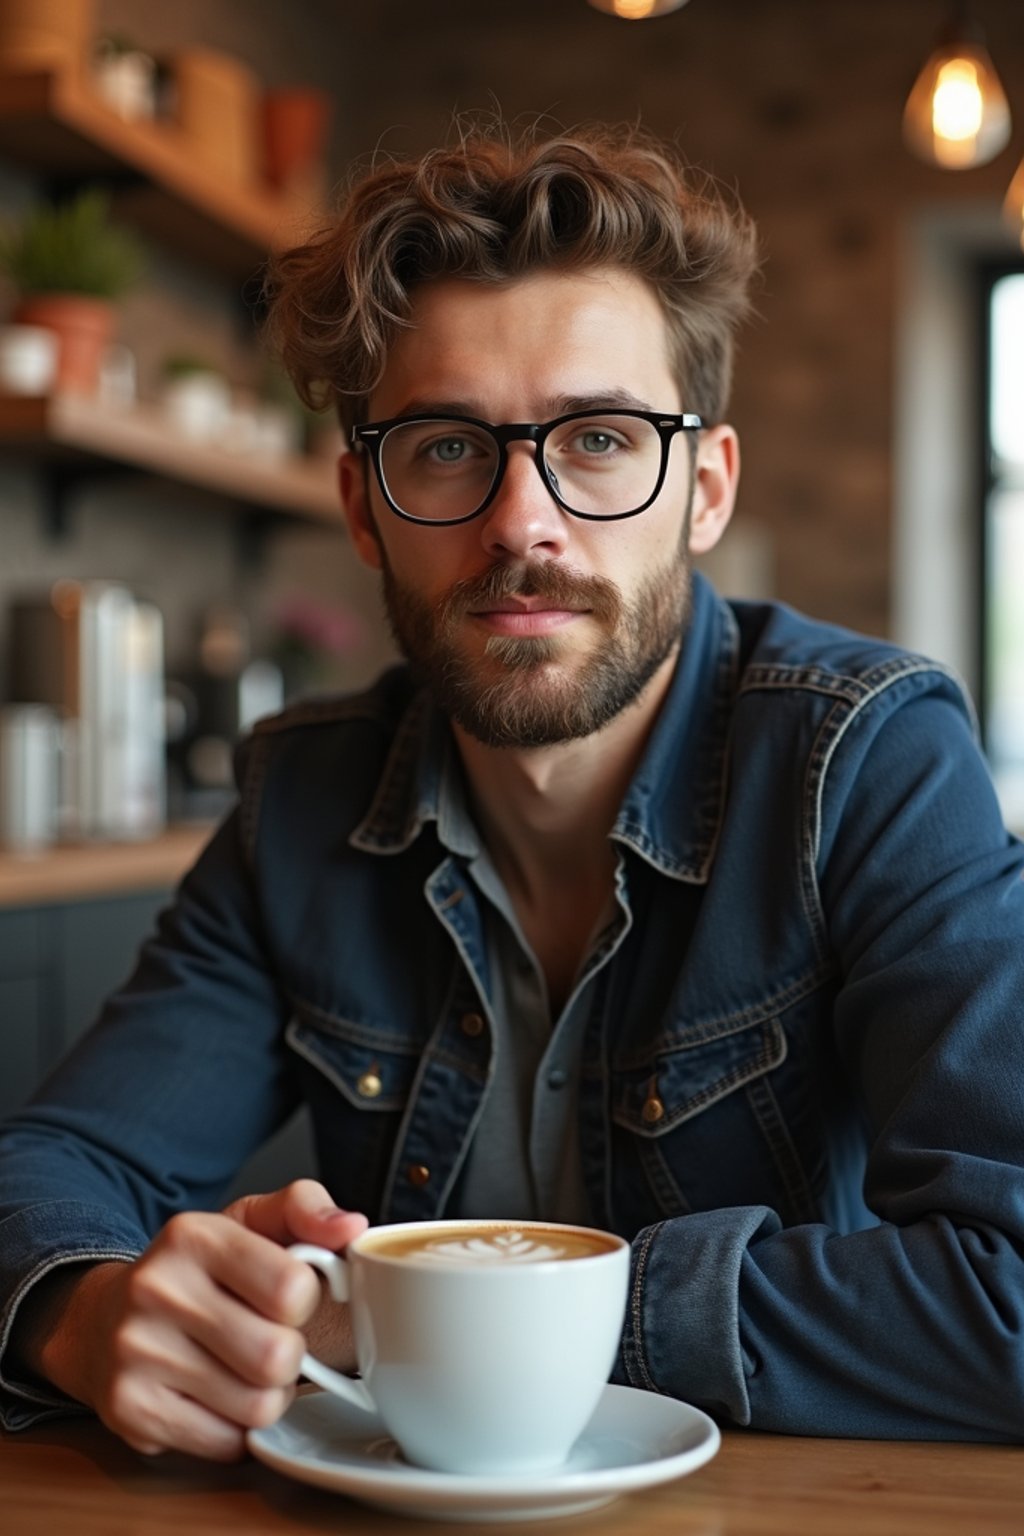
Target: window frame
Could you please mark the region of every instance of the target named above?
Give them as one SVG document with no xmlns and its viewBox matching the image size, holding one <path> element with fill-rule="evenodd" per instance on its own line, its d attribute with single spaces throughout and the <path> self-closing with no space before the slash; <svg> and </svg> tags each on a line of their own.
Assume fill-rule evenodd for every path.
<svg viewBox="0 0 1024 1536">
<path fill-rule="evenodd" d="M 977 622 L 975 639 L 978 670 L 977 704 L 983 744 L 987 753 L 991 750 L 990 727 L 994 670 L 990 647 L 992 595 L 990 590 L 989 567 L 992 550 L 992 509 L 995 496 L 1005 483 L 997 468 L 993 442 L 993 381 L 992 310 L 994 290 L 1001 280 L 1013 276 L 1024 278 L 1024 254 L 1017 258 L 1004 257 L 980 262 L 977 269 L 978 325 L 978 363 L 977 418 L 975 424 L 978 531 L 976 575 L 976 604 Z"/>
</svg>

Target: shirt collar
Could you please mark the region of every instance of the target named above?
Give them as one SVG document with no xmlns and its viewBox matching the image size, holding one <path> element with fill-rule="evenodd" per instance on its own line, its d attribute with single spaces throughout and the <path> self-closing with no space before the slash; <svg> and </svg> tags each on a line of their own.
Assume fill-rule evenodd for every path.
<svg viewBox="0 0 1024 1536">
<path fill-rule="evenodd" d="M 733 613 L 698 572 L 693 575 L 690 620 L 666 699 L 610 835 L 668 876 L 693 883 L 706 882 L 713 858 L 724 797 L 728 725 L 737 684 L 738 630 Z M 462 768 L 450 728 L 428 694 L 422 690 L 410 702 L 396 732 L 373 803 L 350 837 L 352 846 L 378 854 L 397 854 L 409 848 L 430 821 L 436 825 L 438 839 L 450 852 L 472 859 L 480 854 L 480 842 L 469 810 Z"/>
</svg>

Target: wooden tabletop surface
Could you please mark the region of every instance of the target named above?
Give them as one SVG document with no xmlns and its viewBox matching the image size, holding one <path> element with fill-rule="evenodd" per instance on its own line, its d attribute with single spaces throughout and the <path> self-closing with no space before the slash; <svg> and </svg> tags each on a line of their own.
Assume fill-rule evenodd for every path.
<svg viewBox="0 0 1024 1536">
<path fill-rule="evenodd" d="M 1024 1527 L 1024 1447 L 819 1440 L 726 1432 L 716 1459 L 675 1483 L 627 1496 L 593 1514 L 515 1525 L 495 1525 L 493 1531 L 593 1532 L 609 1536 L 905 1536 L 1019 1536 Z M 251 1460 L 225 1468 L 174 1455 L 148 1460 L 134 1454 L 91 1419 L 61 1421 L 15 1435 L 0 1434 L 0 1529 L 8 1536 L 252 1536 L 343 1531 L 348 1536 L 483 1531 L 483 1525 L 414 1521 L 363 1507 L 338 1495 L 303 1486 Z"/>
</svg>

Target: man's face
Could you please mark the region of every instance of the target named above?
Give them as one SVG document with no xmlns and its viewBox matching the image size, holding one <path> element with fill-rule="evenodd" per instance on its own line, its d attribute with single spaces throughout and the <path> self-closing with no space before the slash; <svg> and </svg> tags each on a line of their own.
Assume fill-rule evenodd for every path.
<svg viewBox="0 0 1024 1536">
<path fill-rule="evenodd" d="M 512 442 L 504 482 L 486 511 L 468 524 L 424 527 L 401 520 L 387 507 L 372 472 L 365 477 L 350 458 L 343 468 L 343 490 L 358 549 L 383 572 L 386 607 L 396 638 L 412 666 L 456 724 L 490 746 L 537 747 L 592 734 L 633 702 L 678 646 L 689 602 L 689 516 L 694 489 L 687 441 L 675 436 L 663 489 L 647 511 L 619 522 L 588 522 L 561 511 L 536 472 L 532 443 Z M 665 321 L 648 286 L 624 272 L 612 269 L 582 274 L 542 273 L 501 286 L 446 279 L 423 287 L 414 300 L 411 328 L 398 334 L 369 407 L 372 420 L 421 411 L 473 416 L 492 423 L 539 421 L 576 409 L 627 406 L 675 413 L 685 409 L 670 365 Z"/>
</svg>

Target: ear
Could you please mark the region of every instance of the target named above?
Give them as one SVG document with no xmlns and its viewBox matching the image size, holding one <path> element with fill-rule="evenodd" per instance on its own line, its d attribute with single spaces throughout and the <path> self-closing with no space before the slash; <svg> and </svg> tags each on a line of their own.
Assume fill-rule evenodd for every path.
<svg viewBox="0 0 1024 1536">
<path fill-rule="evenodd" d="M 382 562 L 379 539 L 369 503 L 369 478 L 366 458 L 352 451 L 345 451 L 339 460 L 338 469 L 341 501 L 353 545 L 360 559 L 372 569 L 381 570 Z"/>
<path fill-rule="evenodd" d="M 725 531 L 733 511 L 738 483 L 740 464 L 739 442 L 735 431 L 730 425 L 722 424 L 703 431 L 699 437 L 695 468 L 695 485 L 689 535 L 689 547 L 692 554 L 705 554 L 717 544 Z"/>
</svg>

